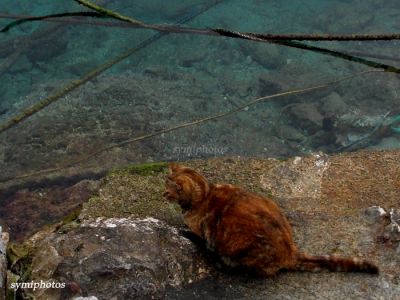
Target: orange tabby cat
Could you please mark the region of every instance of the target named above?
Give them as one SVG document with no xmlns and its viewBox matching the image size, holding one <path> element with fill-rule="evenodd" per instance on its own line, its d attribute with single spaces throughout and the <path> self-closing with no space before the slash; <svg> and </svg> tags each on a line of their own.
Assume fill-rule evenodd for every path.
<svg viewBox="0 0 400 300">
<path fill-rule="evenodd" d="M 185 222 L 193 233 L 205 240 L 207 247 L 215 252 L 228 266 L 242 266 L 254 271 L 261 276 L 272 276 L 282 269 L 308 271 L 317 271 L 324 269 L 332 271 L 378 273 L 378 267 L 369 262 L 355 258 L 343 258 L 332 256 L 317 256 L 305 254 L 298 251 L 292 237 L 291 228 L 286 218 L 278 207 L 271 199 L 254 194 L 229 184 L 223 185 L 209 183 L 202 175 L 189 168 L 175 164 L 171 164 L 164 195 L 169 200 L 178 202 L 183 211 Z"/>
</svg>

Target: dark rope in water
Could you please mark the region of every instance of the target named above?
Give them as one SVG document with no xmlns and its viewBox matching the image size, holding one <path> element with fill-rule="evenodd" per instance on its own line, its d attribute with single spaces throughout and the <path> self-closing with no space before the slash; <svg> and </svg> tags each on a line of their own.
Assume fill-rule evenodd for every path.
<svg viewBox="0 0 400 300">
<path fill-rule="evenodd" d="M 294 35 L 295 34 L 284 35 L 245 33 L 221 29 L 208 29 L 186 28 L 178 26 L 172 26 L 161 24 L 147 24 L 141 21 L 120 14 L 109 10 L 94 4 L 87 0 L 73 0 L 84 6 L 100 13 L 125 22 L 131 23 L 140 27 L 150 29 L 157 30 L 163 32 L 186 33 L 203 34 L 212 35 L 216 33 L 222 36 L 262 42 L 270 42 L 300 49 L 308 50 L 354 62 L 360 63 L 374 68 L 378 68 L 390 72 L 400 73 L 400 69 L 390 65 L 377 62 L 358 57 L 353 56 L 340 52 L 320 47 L 312 46 L 297 42 L 296 40 L 329 41 L 335 40 L 342 41 L 369 40 L 380 40 L 400 39 L 400 34 L 382 35 L 350 35 L 346 36 L 342 35 Z M 311 38 L 307 40 L 307 36 Z"/>
<path fill-rule="evenodd" d="M 213 31 L 214 32 L 224 36 L 255 40 L 256 39 L 266 41 L 289 41 L 293 40 L 310 41 L 355 41 L 378 40 L 400 40 L 400 34 L 361 34 L 339 35 L 324 34 L 320 35 L 316 34 L 269 34 L 249 33 L 245 33 L 223 29 L 208 29 L 188 28 L 158 24 L 148 24 L 139 20 L 122 15 L 114 11 L 109 10 L 94 4 L 87 0 L 73 0 L 84 6 L 115 19 L 134 24 L 140 27 L 149 29 L 179 33 L 199 33 L 211 35 Z"/>
<path fill-rule="evenodd" d="M 254 33 L 234 31 L 223 29 L 218 28 L 216 29 L 210 29 L 213 31 L 223 36 L 245 39 L 251 40 L 268 41 L 288 41 L 292 40 L 301 41 L 361 41 L 392 40 L 400 40 L 400 34 L 395 33 L 393 34 L 354 34 L 344 35 L 322 34 L 268 34 Z"/>
<path fill-rule="evenodd" d="M 5 32 L 16 26 L 26 22 L 74 16 L 93 17 L 98 17 L 102 18 L 107 17 L 115 19 L 132 24 L 134 27 L 141 28 L 150 29 L 163 32 L 176 33 L 187 33 L 209 35 L 219 35 L 227 37 L 237 38 L 262 41 L 325 41 L 361 41 L 392 40 L 400 40 L 400 33 L 386 34 L 350 34 L 346 35 L 324 34 L 281 34 L 259 33 L 233 31 L 221 28 L 211 28 L 207 29 L 197 28 L 183 27 L 175 25 L 163 24 L 149 24 L 133 18 L 125 16 L 116 12 L 94 4 L 87 0 L 73 0 L 90 9 L 96 12 L 80 12 L 66 13 L 24 18 L 11 22 L 0 30 L 0 32 Z"/>
<path fill-rule="evenodd" d="M 369 60 L 346 53 L 319 47 L 303 44 L 295 40 L 310 41 L 353 41 L 360 40 L 364 41 L 369 40 L 385 40 L 400 39 L 400 34 L 364 35 L 357 34 L 347 35 L 298 35 L 294 34 L 280 35 L 269 34 L 247 33 L 222 29 L 202 29 L 161 24 L 147 24 L 141 21 L 125 16 L 113 11 L 104 8 L 94 4 L 86 0 L 73 0 L 84 6 L 96 11 L 94 16 L 99 17 L 108 17 L 113 18 L 131 25 L 130 27 L 151 29 L 166 33 L 186 33 L 208 35 L 218 35 L 227 37 L 244 39 L 261 42 L 269 42 L 286 46 L 315 52 L 366 65 L 370 67 L 377 68 L 390 72 L 400 73 L 400 69 L 394 66 Z M 0 32 L 8 30 L 24 21 L 52 19 L 61 16 L 61 14 L 56 15 L 50 15 L 39 17 L 31 17 L 13 22 L 4 27 Z M 81 14 L 85 17 L 84 12 L 78 12 L 74 14 Z M 105 21 L 102 25 L 109 26 Z M 91 16 L 89 13 L 85 16 Z"/>
<path fill-rule="evenodd" d="M 378 62 L 355 56 L 329 49 L 310 45 L 294 41 L 272 41 L 273 43 L 287 46 L 300 49 L 307 50 L 334 57 L 341 58 L 341 59 L 366 65 L 373 68 L 382 69 L 388 72 L 400 73 L 400 68 L 390 65 Z"/>
<path fill-rule="evenodd" d="M 50 15 L 40 16 L 35 17 L 33 16 L 22 18 L 17 18 L 17 20 L 12 22 L 8 24 L 0 30 L 0 32 L 6 32 L 10 30 L 12 28 L 27 22 L 38 21 L 42 21 L 48 19 L 60 18 L 65 17 L 77 16 L 84 17 L 93 17 L 102 18 L 106 17 L 105 15 L 95 12 L 88 12 L 84 11 L 86 12 L 77 12 L 63 13 Z"/>
</svg>

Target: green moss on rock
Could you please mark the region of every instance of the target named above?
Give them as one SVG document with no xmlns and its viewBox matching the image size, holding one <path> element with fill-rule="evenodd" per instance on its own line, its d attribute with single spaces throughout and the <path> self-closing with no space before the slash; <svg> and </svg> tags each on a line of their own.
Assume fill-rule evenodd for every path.
<svg viewBox="0 0 400 300">
<path fill-rule="evenodd" d="M 117 172 L 117 173 L 121 172 L 125 172 L 131 174 L 136 174 L 144 176 L 154 175 L 153 174 L 166 171 L 167 167 L 168 167 L 168 163 L 164 162 L 150 162 L 152 163 L 135 164 L 126 166 L 126 167 L 112 171 L 111 173 Z"/>
<path fill-rule="evenodd" d="M 7 260 L 9 264 L 11 267 L 16 264 L 17 261 L 24 258 L 28 257 L 29 253 L 29 249 L 26 245 L 10 242 L 7 247 Z"/>
<path fill-rule="evenodd" d="M 146 163 L 148 164 L 133 165 L 111 171 L 104 179 L 103 184 L 99 191 L 99 194 L 90 198 L 88 202 L 83 205 L 83 211 L 80 218 L 111 217 L 136 217 L 140 218 L 153 217 L 164 221 L 171 225 L 182 225 L 182 220 L 181 213 L 179 208 L 165 200 L 162 196 L 164 189 L 168 163 Z"/>
<path fill-rule="evenodd" d="M 31 264 L 32 256 L 31 258 L 32 250 L 27 244 L 9 243 L 7 250 L 7 258 L 9 267 L 13 273 L 19 276 L 21 282 L 27 281 L 30 277 L 31 273 Z"/>
<path fill-rule="evenodd" d="M 68 214 L 62 221 L 57 224 L 56 225 L 55 230 L 59 233 L 65 233 L 75 228 L 79 227 L 80 222 L 79 217 L 80 214 L 82 210 L 82 205 L 80 205 L 77 207 Z"/>
</svg>

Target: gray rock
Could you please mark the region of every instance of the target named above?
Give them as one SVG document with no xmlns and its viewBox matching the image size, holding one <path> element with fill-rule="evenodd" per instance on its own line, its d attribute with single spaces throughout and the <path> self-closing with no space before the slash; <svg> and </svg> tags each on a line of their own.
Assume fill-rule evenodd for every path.
<svg viewBox="0 0 400 300">
<path fill-rule="evenodd" d="M 0 300 L 6 299 L 5 298 L 5 284 L 7 276 L 7 264 L 6 253 L 7 245 L 9 240 L 9 236 L 8 233 L 2 231 L 2 227 L 0 225 Z"/>
<path fill-rule="evenodd" d="M 393 241 L 400 241 L 400 226 L 396 223 L 392 223 L 385 227 L 385 228 L 383 236 L 387 239 Z"/>
<path fill-rule="evenodd" d="M 323 113 L 327 116 L 331 117 L 332 116 L 338 116 L 345 113 L 349 110 L 349 106 L 343 101 L 341 96 L 335 92 L 332 92 L 332 93 L 322 99 L 321 100 L 322 105 L 321 109 Z"/>
<path fill-rule="evenodd" d="M 388 136 L 390 137 L 385 137 L 380 140 L 378 144 L 370 146 L 369 149 L 373 149 L 380 150 L 384 149 L 387 150 L 398 149 L 400 144 L 400 137 L 396 136 Z"/>
<path fill-rule="evenodd" d="M 302 133 L 302 132 L 293 127 L 286 125 L 282 125 L 277 128 L 277 135 L 281 138 L 285 140 L 293 141 L 297 142 L 301 142 L 305 140 L 306 138 Z"/>
<path fill-rule="evenodd" d="M 384 238 L 393 242 L 399 242 L 400 240 L 400 210 L 398 209 L 391 209 L 389 213 L 390 219 L 390 224 L 385 227 L 383 235 Z"/>
<path fill-rule="evenodd" d="M 203 277 L 206 272 L 201 259 L 197 254 L 195 247 L 189 240 L 179 235 L 177 230 L 156 219 L 151 218 L 143 219 L 121 218 L 98 218 L 84 221 L 80 227 L 66 234 L 60 234 L 54 233 L 47 236 L 36 245 L 39 249 L 34 255 L 32 261 L 32 281 L 49 280 L 66 283 L 67 288 L 56 290 L 52 289 L 31 291 L 25 290 L 33 294 L 40 299 L 53 299 L 77 297 L 84 295 L 90 295 L 99 299 L 162 299 L 168 286 L 178 289 L 182 286 Z"/>
<path fill-rule="evenodd" d="M 285 51 L 284 47 L 271 44 L 262 43 L 258 43 L 240 42 L 239 44 L 242 51 L 244 55 L 249 56 L 255 61 L 264 67 L 268 69 L 278 69 L 286 64 L 286 60 Z"/>
<path fill-rule="evenodd" d="M 400 209 L 394 209 L 392 208 L 389 213 L 390 217 L 392 223 L 400 224 Z"/>
<path fill-rule="evenodd" d="M 292 106 L 288 110 L 293 120 L 293 123 L 299 128 L 303 128 L 301 129 L 306 130 L 311 134 L 315 133 L 322 128 L 323 122 L 323 116 L 319 111 L 315 104 L 309 103 L 299 103 Z"/>
<path fill-rule="evenodd" d="M 270 74 L 268 72 L 260 74 L 258 81 L 259 81 L 260 93 L 260 95 L 269 95 L 274 94 L 279 92 L 283 89 L 282 88 L 278 81 L 274 81 Z"/>
</svg>

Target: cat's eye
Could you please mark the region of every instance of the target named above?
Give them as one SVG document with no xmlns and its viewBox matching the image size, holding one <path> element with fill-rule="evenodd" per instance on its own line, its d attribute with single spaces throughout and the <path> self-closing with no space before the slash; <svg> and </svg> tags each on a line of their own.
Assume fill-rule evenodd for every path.
<svg viewBox="0 0 400 300">
<path fill-rule="evenodd" d="M 182 191 L 183 188 L 181 188 L 183 187 L 174 181 L 172 180 L 171 179 L 168 175 L 168 178 L 166 180 L 166 185 L 171 186 L 173 186 L 176 190 L 178 192 Z"/>
</svg>

